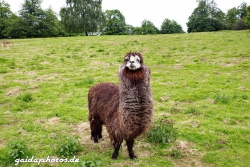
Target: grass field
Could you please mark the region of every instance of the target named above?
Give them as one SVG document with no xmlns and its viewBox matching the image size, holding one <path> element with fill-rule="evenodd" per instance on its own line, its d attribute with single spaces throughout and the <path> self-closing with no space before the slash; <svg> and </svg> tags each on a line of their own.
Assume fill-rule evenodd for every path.
<svg viewBox="0 0 250 167">
<path fill-rule="evenodd" d="M 112 166 L 165 166 L 210 166 L 241 167 L 250 165 L 250 46 L 250 31 L 226 31 L 211 33 L 203 33 L 145 36 L 109 36 L 33 39 L 12 40 L 13 44 L 8 48 L 0 49 L 0 166 L 14 166 L 13 158 L 18 155 L 28 155 L 36 158 L 59 157 L 55 150 L 65 145 L 78 147 L 77 139 L 80 143 L 81 149 L 75 156 L 80 159 L 80 163 L 41 163 L 40 166 L 78 166 L 91 165 Z M 149 66 L 152 72 L 151 83 L 155 107 L 155 119 L 165 116 L 174 123 L 174 127 L 178 129 L 178 139 L 174 142 L 164 146 L 146 142 L 144 137 L 137 139 L 135 146 L 135 153 L 140 158 L 130 161 L 124 144 L 117 160 L 111 160 L 112 149 L 106 131 L 103 139 L 97 145 L 91 141 L 88 122 L 87 95 L 89 88 L 94 84 L 105 81 L 118 83 L 117 72 L 125 54 L 130 51 L 136 51 L 142 53 L 145 64 Z M 19 166 L 37 166 L 37 163 L 20 163 Z M 65 149 L 62 154 L 74 151 Z"/>
</svg>

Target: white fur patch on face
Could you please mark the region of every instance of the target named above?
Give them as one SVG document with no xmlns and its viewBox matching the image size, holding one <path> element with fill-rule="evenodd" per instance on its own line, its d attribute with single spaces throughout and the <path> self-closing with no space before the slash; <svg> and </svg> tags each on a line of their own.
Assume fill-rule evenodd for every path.
<svg viewBox="0 0 250 167">
<path fill-rule="evenodd" d="M 136 70 L 140 68 L 141 66 L 140 61 L 140 57 L 136 55 L 135 56 L 131 55 L 132 56 L 127 56 L 125 59 L 126 63 L 126 67 L 127 67 L 131 70 Z"/>
</svg>

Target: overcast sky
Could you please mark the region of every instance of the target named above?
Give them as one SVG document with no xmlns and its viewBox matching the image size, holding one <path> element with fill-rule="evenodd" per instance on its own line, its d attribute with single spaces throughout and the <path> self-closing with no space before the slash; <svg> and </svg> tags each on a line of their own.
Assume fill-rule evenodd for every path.
<svg viewBox="0 0 250 167">
<path fill-rule="evenodd" d="M 125 17 L 127 24 L 134 26 L 141 26 L 142 20 L 146 19 L 154 23 L 156 27 L 160 28 L 163 21 L 166 18 L 177 21 L 182 27 L 185 31 L 187 30 L 186 23 L 188 22 L 188 18 L 192 13 L 193 11 L 198 5 L 195 0 L 102 0 L 102 7 L 103 11 L 108 10 L 116 9 L 120 10 Z M 250 0 L 215 0 L 218 6 L 222 11 L 226 13 L 228 9 L 239 6 L 242 2 L 246 2 L 250 6 Z M 54 11 L 59 15 L 60 8 L 66 6 L 66 0 L 43 0 L 42 4 L 42 8 L 45 9 L 49 8 L 50 5 Z M 21 8 L 21 4 L 24 3 L 24 0 L 5 0 L 11 7 L 12 12 L 17 13 Z"/>
</svg>

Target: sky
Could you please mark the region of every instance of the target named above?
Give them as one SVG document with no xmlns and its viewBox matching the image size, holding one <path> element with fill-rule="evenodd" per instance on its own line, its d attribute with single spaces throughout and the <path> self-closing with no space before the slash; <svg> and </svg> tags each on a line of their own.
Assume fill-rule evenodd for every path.
<svg viewBox="0 0 250 167">
<path fill-rule="evenodd" d="M 108 10 L 117 9 L 124 15 L 126 23 L 131 25 L 135 27 L 137 26 L 141 26 L 142 21 L 145 19 L 151 21 L 156 27 L 160 29 L 162 22 L 167 18 L 171 20 L 175 20 L 177 23 L 181 25 L 184 31 L 187 31 L 186 23 L 188 22 L 188 18 L 199 4 L 194 0 L 102 0 L 102 11 Z M 214 0 L 219 8 L 225 13 L 230 9 L 234 7 L 238 7 L 242 2 L 246 2 L 250 6 L 250 0 Z M 43 9 L 47 9 L 51 6 L 54 11 L 59 15 L 60 8 L 66 6 L 66 0 L 43 0 L 42 5 L 41 5 Z M 23 4 L 25 0 L 4 0 L 10 5 L 11 11 L 17 14 L 21 8 L 21 4 Z"/>
</svg>

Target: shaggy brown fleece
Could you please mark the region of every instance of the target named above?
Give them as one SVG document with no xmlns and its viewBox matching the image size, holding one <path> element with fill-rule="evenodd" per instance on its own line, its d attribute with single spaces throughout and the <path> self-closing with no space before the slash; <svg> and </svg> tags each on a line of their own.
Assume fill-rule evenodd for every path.
<svg viewBox="0 0 250 167">
<path fill-rule="evenodd" d="M 93 138 L 94 142 L 98 142 L 98 138 L 102 138 L 102 124 L 106 125 L 107 130 L 109 134 L 110 139 L 114 147 L 114 152 L 112 156 L 113 160 L 117 158 L 122 141 L 126 139 L 129 155 L 131 159 L 136 158 L 133 151 L 134 139 L 145 132 L 150 129 L 153 118 L 154 107 L 153 106 L 153 102 L 150 84 L 150 70 L 147 66 L 143 64 L 143 59 L 140 53 L 136 53 L 130 52 L 125 57 L 138 55 L 140 58 L 141 67 L 134 71 L 125 66 L 125 59 L 123 64 L 120 68 L 118 74 L 120 84 L 118 85 L 111 83 L 104 82 L 93 86 L 89 91 L 88 97 L 89 117 L 91 132 L 91 137 Z"/>
</svg>

